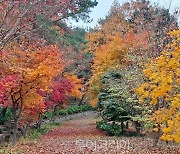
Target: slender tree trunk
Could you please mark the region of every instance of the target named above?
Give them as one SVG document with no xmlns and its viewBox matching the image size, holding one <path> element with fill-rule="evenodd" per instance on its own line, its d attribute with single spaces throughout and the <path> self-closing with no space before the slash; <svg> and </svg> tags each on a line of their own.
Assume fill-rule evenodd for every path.
<svg viewBox="0 0 180 154">
<path fill-rule="evenodd" d="M 158 138 L 156 137 L 154 137 L 153 140 L 153 147 L 157 147 L 158 142 Z"/>
<path fill-rule="evenodd" d="M 39 114 L 38 123 L 37 121 L 36 127 L 39 131 L 41 129 L 42 121 L 42 116 L 43 115 Z"/>
<path fill-rule="evenodd" d="M 53 111 L 51 121 L 53 124 L 55 121 L 55 114 L 57 107 L 57 106 L 56 104 L 53 108 Z"/>
<path fill-rule="evenodd" d="M 18 119 L 16 111 L 16 107 L 14 102 L 13 102 L 13 105 L 12 110 L 14 123 L 13 127 L 13 131 L 12 144 L 15 145 L 16 144 L 17 136 L 17 131 Z M 15 101 L 14 100 L 13 97 L 14 96 L 10 96 L 12 97 L 12 101 Z"/>
<path fill-rule="evenodd" d="M 79 102 L 78 106 L 82 105 L 85 95 L 86 94 L 83 94 L 80 101 Z"/>
<path fill-rule="evenodd" d="M 17 140 L 17 134 L 18 124 L 18 120 L 22 111 L 23 103 L 23 99 L 21 91 L 22 93 L 22 85 L 21 85 L 19 93 L 20 97 L 20 101 L 18 103 L 18 99 L 16 99 L 12 93 L 11 97 L 12 103 L 12 108 L 14 123 L 13 133 L 12 144 L 15 145 Z"/>
<path fill-rule="evenodd" d="M 159 126 L 155 126 L 154 124 L 153 128 L 157 128 L 158 130 L 157 131 L 153 131 L 153 146 L 156 147 L 157 147 L 158 142 L 162 134 L 161 127 L 160 129 L 160 124 L 157 125 Z"/>
<path fill-rule="evenodd" d="M 139 122 L 135 121 L 135 126 L 137 135 L 140 136 L 141 134 L 141 124 Z"/>
<path fill-rule="evenodd" d="M 14 117 L 14 124 L 13 133 L 12 144 L 15 145 L 17 140 L 17 133 L 18 121 L 17 117 Z"/>
<path fill-rule="evenodd" d="M 126 125 L 126 129 L 129 129 L 129 122 L 127 120 Z"/>
<path fill-rule="evenodd" d="M 24 137 L 26 137 L 27 130 L 29 126 L 28 124 L 26 125 L 25 125 L 22 131 L 23 138 Z"/>
<path fill-rule="evenodd" d="M 75 96 L 74 101 L 74 103 L 75 105 L 77 100 Z"/>
<path fill-rule="evenodd" d="M 124 133 L 124 124 L 125 123 L 121 122 L 121 126 L 122 136 Z"/>
</svg>

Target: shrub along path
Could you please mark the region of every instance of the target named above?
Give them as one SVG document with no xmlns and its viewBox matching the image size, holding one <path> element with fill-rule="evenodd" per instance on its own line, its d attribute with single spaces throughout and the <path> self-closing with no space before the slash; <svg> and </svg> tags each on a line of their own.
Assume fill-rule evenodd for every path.
<svg viewBox="0 0 180 154">
<path fill-rule="evenodd" d="M 46 134 L 41 136 L 39 140 L 19 142 L 15 147 L 9 147 L 6 150 L 7 153 L 28 154 L 117 154 L 115 153 L 122 154 L 142 154 L 140 153 L 147 154 L 161 154 L 159 153 L 168 154 L 178 154 L 178 147 L 174 147 L 161 144 L 158 149 L 156 149 L 151 147 L 152 143 L 151 139 L 146 138 L 130 137 L 107 137 L 104 132 L 100 131 L 101 130 L 96 129 L 97 113 L 93 113 L 87 116 L 81 117 L 77 119 L 64 122 L 59 127 L 52 130 Z"/>
</svg>

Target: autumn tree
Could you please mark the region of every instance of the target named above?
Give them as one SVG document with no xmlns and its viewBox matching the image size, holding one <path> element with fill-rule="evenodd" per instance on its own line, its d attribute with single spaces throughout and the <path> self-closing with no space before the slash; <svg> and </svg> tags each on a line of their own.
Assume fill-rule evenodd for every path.
<svg viewBox="0 0 180 154">
<path fill-rule="evenodd" d="M 66 73 L 68 74 L 65 74 L 65 77 L 69 80 L 70 80 L 72 85 L 72 89 L 70 93 L 69 92 L 69 96 L 73 97 L 78 98 L 80 99 L 82 96 L 81 90 L 82 86 L 82 83 L 83 79 L 79 79 L 76 75 L 70 74 Z"/>
<path fill-rule="evenodd" d="M 58 112 L 58 109 L 61 109 L 67 106 L 71 101 L 71 103 L 73 102 L 72 98 L 75 99 L 81 99 L 82 96 L 81 91 L 82 83 L 82 79 L 78 79 L 76 75 L 68 74 L 67 73 L 63 75 L 65 76 L 60 75 L 54 79 L 52 86 L 52 91 L 46 94 L 46 97 L 45 104 L 48 112 L 49 110 L 52 114 L 51 115 L 51 120 L 54 121 L 55 121 L 55 116 L 57 110 Z"/>
<path fill-rule="evenodd" d="M 86 37 L 89 42 L 87 44 L 86 52 L 91 53 L 94 57 L 92 64 L 92 76 L 90 80 L 90 86 L 89 91 L 91 99 L 91 103 L 96 106 L 97 102 L 102 102 L 97 96 L 101 94 L 103 90 L 107 90 L 107 98 L 105 94 L 100 98 L 104 97 L 103 102 L 108 102 L 110 103 L 115 101 L 112 99 L 114 96 L 121 97 L 121 96 L 116 90 L 116 84 L 110 86 L 115 87 L 115 89 L 113 92 L 113 88 L 106 89 L 100 81 L 100 80 L 106 72 L 111 70 L 115 68 L 120 71 L 123 77 L 123 81 L 121 85 L 127 96 L 130 100 L 134 100 L 138 101 L 134 92 L 134 88 L 142 84 L 144 78 L 142 72 L 143 66 L 147 61 L 152 59 L 160 54 L 167 44 L 168 44 L 173 40 L 169 36 L 168 31 L 178 27 L 177 23 L 177 19 L 175 19 L 174 15 L 170 14 L 168 10 L 152 5 L 147 1 L 136 0 L 131 2 L 125 3 L 121 6 L 119 3 L 115 2 L 110 11 L 109 15 L 104 19 L 100 20 L 99 25 L 96 26 L 95 29 L 88 33 Z M 152 108 L 145 104 L 143 104 L 141 110 L 135 118 L 132 119 L 142 122 L 141 113 L 145 113 L 147 117 L 152 112 Z M 141 91 L 143 96 L 148 95 L 147 92 Z M 133 112 L 135 113 L 136 109 L 134 107 Z M 161 76 L 158 73 L 156 77 Z M 152 72 L 148 74 L 152 76 Z M 158 80 L 162 82 L 162 79 Z M 142 119 L 146 121 L 148 119 Z M 128 104 L 131 105 L 131 102 Z"/>
<path fill-rule="evenodd" d="M 48 93 L 46 100 L 46 106 L 48 109 L 49 107 L 51 111 L 52 109 L 52 116 L 51 120 L 54 121 L 55 121 L 55 113 L 57 110 L 57 108 L 62 108 L 65 103 L 66 105 L 69 98 L 69 94 L 71 93 L 73 86 L 72 81 L 66 78 L 63 78 L 61 79 L 56 80 L 58 79 L 56 79 L 53 83 L 52 88 L 52 92 Z"/>
<path fill-rule="evenodd" d="M 145 0 L 134 0 L 134 1 L 123 3 L 125 4 L 120 5 L 119 2 L 115 1 L 111 8 L 109 13 L 105 18 L 100 20 L 99 22 L 99 26 L 93 30 L 100 33 L 93 33 L 89 35 L 88 34 L 88 38 L 93 40 L 90 42 L 94 42 L 94 45 L 91 43 L 92 49 L 95 44 L 101 44 L 106 42 L 108 33 L 109 34 L 114 35 L 117 31 L 121 31 L 124 35 L 125 34 L 130 30 L 131 32 L 131 30 L 135 33 L 139 33 L 146 32 L 148 37 L 148 56 L 150 57 L 154 57 L 158 56 L 160 52 L 170 41 L 170 39 L 167 34 L 169 30 L 174 29 L 178 27 L 178 24 L 176 16 L 176 11 L 172 15 L 169 10 L 170 9 L 161 8 L 160 6 L 151 4 L 149 1 Z M 111 26 L 107 25 L 109 23 Z M 101 27 L 100 29 L 98 28 Z"/>
<path fill-rule="evenodd" d="M 38 105 L 40 107 L 38 108 L 43 110 L 37 112 L 43 112 L 44 108 L 44 97 L 39 94 L 37 90 L 48 92 L 51 86 L 53 78 L 57 76 L 63 69 L 63 61 L 60 56 L 58 52 L 58 48 L 56 46 L 52 46 L 40 48 L 34 46 L 30 46 L 25 52 L 20 49 L 15 47 L 9 51 L 3 51 L 1 59 L 2 59 L 1 66 L 2 71 L 1 74 L 2 79 L 7 78 L 8 80 L 10 75 L 10 82 L 3 80 L 2 84 L 5 88 L 5 91 L 3 95 L 2 101 L 3 105 L 5 105 L 12 108 L 14 123 L 13 143 L 17 142 L 16 141 L 16 137 L 18 124 L 18 121 L 23 111 L 26 111 L 30 109 L 36 109 Z"/>
<path fill-rule="evenodd" d="M 19 40 L 23 37 L 27 37 L 32 40 L 36 38 L 39 31 L 44 29 L 45 27 L 47 32 L 51 32 L 50 28 L 51 29 L 55 31 L 57 29 L 52 27 L 54 26 L 55 27 L 59 22 L 63 22 L 63 20 L 68 18 L 70 17 L 76 19 L 76 20 L 80 18 L 85 20 L 87 18 L 91 8 L 97 5 L 97 1 L 85 0 L 59 0 L 53 1 L 47 0 L 49 1 L 39 0 L 19 0 L 15 1 L 7 0 L 3 0 L 1 1 L 0 2 L 0 33 L 1 33 L 0 38 L 0 42 L 1 48 L 2 48 L 14 40 Z M 49 27 L 50 29 L 48 30 Z"/>
<path fill-rule="evenodd" d="M 174 16 L 170 14 L 168 10 L 163 9 L 157 6 L 152 5 L 147 1 L 134 0 L 134 1 L 125 3 L 121 5 L 116 1 L 113 5 L 108 16 L 104 19 L 102 19 L 92 32 L 88 33 L 86 37 L 88 41 L 86 51 L 91 53 L 94 57 L 92 68 L 92 77 L 90 81 L 91 86 L 90 86 L 92 98 L 98 98 L 96 97 L 101 86 L 100 84 L 96 85 L 99 81 L 99 78 L 103 72 L 110 68 L 115 67 L 120 64 L 126 69 L 137 72 L 124 71 L 126 73 L 135 75 L 134 77 L 137 79 L 141 76 L 142 67 L 146 62 L 148 58 L 152 58 L 157 56 L 160 52 L 160 48 L 163 48 L 167 43 L 171 41 L 167 33 L 168 30 L 172 28 L 177 27 L 177 21 Z M 137 85 L 135 82 L 131 82 L 131 86 L 136 87 L 140 82 Z M 114 38 L 119 39 L 119 43 L 115 43 Z M 115 57 L 119 54 L 122 57 Z M 109 48 L 110 44 L 111 44 L 113 48 Z M 170 21 L 168 23 L 167 19 Z M 94 102 L 98 101 L 96 99 Z M 106 57 L 109 56 L 109 59 Z M 114 63 L 114 66 L 111 64 Z"/>
<path fill-rule="evenodd" d="M 123 37 L 121 33 L 118 33 L 114 36 L 112 36 L 110 34 L 109 39 L 111 36 L 111 41 L 110 39 L 106 44 L 99 46 L 94 53 L 94 59 L 92 67 L 92 76 L 90 80 L 90 94 L 93 101 L 97 100 L 97 96 L 101 88 L 100 79 L 103 73 L 104 73 L 110 69 L 115 68 L 119 68 L 119 69 L 128 65 L 131 61 L 130 59 L 131 53 L 135 52 L 143 43 L 144 45 L 144 39 L 142 43 L 141 39 L 143 38 L 146 39 L 142 36 L 140 40 L 137 34 L 129 33 L 124 36 Z"/>
<path fill-rule="evenodd" d="M 143 0 L 133 0 L 135 1 L 125 3 L 121 6 L 116 0 L 111 8 L 109 14 L 105 18 L 100 20 L 98 25 L 89 33 L 87 33 L 86 37 L 89 42 L 87 43 L 87 47 L 86 51 L 93 53 L 96 49 L 102 45 L 106 44 L 110 40 L 112 35 L 113 37 L 118 32 L 124 35 L 129 34 L 127 33 L 132 32 L 138 35 L 138 34 L 145 35 L 146 39 L 145 38 L 146 44 L 146 48 L 139 48 L 138 52 L 131 58 L 137 63 L 139 63 L 138 59 L 143 59 L 145 62 L 148 56 L 150 58 L 158 56 L 161 50 L 169 43 L 171 39 L 169 37 L 167 33 L 170 30 L 178 27 L 178 23 L 176 18 L 174 14 L 170 14 L 169 10 L 150 4 L 149 1 Z"/>
<path fill-rule="evenodd" d="M 124 13 L 131 28 L 137 33 L 142 31 L 146 31 L 148 34 L 148 57 L 157 57 L 164 48 L 170 41 L 170 39 L 167 34 L 169 31 L 178 27 L 178 24 L 175 13 L 170 13 L 169 9 L 163 8 L 157 5 L 154 5 L 149 2 L 151 1 L 145 0 L 135 0 L 135 1 L 124 3 L 121 8 Z M 116 13 L 116 12 L 117 11 L 113 12 Z"/>
<path fill-rule="evenodd" d="M 151 106 L 153 112 L 149 116 L 149 120 L 153 122 L 154 131 L 157 133 L 154 139 L 154 146 L 156 146 L 159 138 L 163 140 L 179 142 L 180 138 L 179 122 L 180 114 L 179 108 L 180 102 L 179 85 L 180 87 L 179 77 L 179 73 L 180 65 L 179 61 L 180 57 L 180 49 L 179 42 L 180 30 L 175 30 L 168 33 L 174 38 L 172 43 L 162 52 L 160 56 L 155 59 L 144 66 L 144 70 L 143 71 L 146 78 L 145 81 L 136 91 L 140 96 L 139 101 L 146 104 Z"/>
</svg>

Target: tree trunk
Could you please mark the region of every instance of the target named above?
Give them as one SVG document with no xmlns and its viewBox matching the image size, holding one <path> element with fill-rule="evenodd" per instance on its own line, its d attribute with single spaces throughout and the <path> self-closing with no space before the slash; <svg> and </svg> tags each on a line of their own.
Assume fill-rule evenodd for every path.
<svg viewBox="0 0 180 154">
<path fill-rule="evenodd" d="M 39 131 L 41 129 L 42 121 L 42 116 L 43 115 L 39 114 L 39 118 L 37 124 L 36 122 L 36 127 Z"/>
<path fill-rule="evenodd" d="M 124 133 L 124 124 L 125 123 L 121 122 L 121 128 L 122 136 Z"/>
<path fill-rule="evenodd" d="M 129 129 L 129 122 L 127 120 L 126 125 L 126 129 Z"/>
<path fill-rule="evenodd" d="M 80 101 L 79 102 L 78 106 L 82 105 L 85 95 L 86 94 L 83 94 Z"/>
<path fill-rule="evenodd" d="M 153 140 L 153 147 L 157 147 L 158 142 L 158 138 L 156 137 L 154 137 Z"/>
<path fill-rule="evenodd" d="M 13 128 L 13 133 L 12 140 L 12 144 L 15 145 L 17 140 L 17 134 L 18 120 L 17 113 L 15 105 L 15 103 L 13 103 L 13 105 L 12 110 L 14 123 Z"/>
<path fill-rule="evenodd" d="M 159 129 L 157 131 L 153 131 L 153 147 L 157 147 L 158 142 L 160 137 L 162 134 L 160 127 L 159 123 L 157 127 L 155 125 L 152 127 Z"/>
<path fill-rule="evenodd" d="M 13 133 L 12 144 L 15 145 L 17 140 L 17 134 L 18 124 L 18 120 L 22 111 L 22 108 L 23 102 L 21 90 L 22 86 L 21 84 L 20 93 L 20 104 L 17 102 L 18 100 L 17 101 L 13 95 L 11 95 L 12 105 L 13 103 L 12 107 L 12 111 L 13 115 L 14 123 Z M 19 112 L 18 110 L 19 108 Z"/>
<path fill-rule="evenodd" d="M 26 124 L 22 130 L 22 133 L 23 137 L 26 137 L 27 130 L 29 126 L 27 123 L 27 126 Z"/>
<path fill-rule="evenodd" d="M 54 106 L 52 115 L 51 120 L 52 123 L 56 122 L 55 121 L 55 113 L 57 108 L 57 104 L 56 106 Z"/>
<path fill-rule="evenodd" d="M 135 121 L 135 126 L 137 135 L 140 136 L 141 134 L 141 124 L 139 122 Z"/>
<path fill-rule="evenodd" d="M 14 124 L 13 133 L 12 144 L 15 145 L 17 140 L 17 133 L 18 121 L 17 117 L 14 117 Z"/>
</svg>

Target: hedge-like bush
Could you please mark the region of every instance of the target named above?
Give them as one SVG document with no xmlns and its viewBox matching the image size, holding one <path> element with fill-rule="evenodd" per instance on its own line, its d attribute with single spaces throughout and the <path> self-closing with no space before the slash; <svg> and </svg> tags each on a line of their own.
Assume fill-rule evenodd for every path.
<svg viewBox="0 0 180 154">
<path fill-rule="evenodd" d="M 57 110 L 55 114 L 58 115 L 64 115 L 77 113 L 85 111 L 92 110 L 92 106 L 88 105 L 84 105 L 80 106 L 69 106 L 65 109 L 63 109 L 58 111 Z"/>
<path fill-rule="evenodd" d="M 114 136 L 118 136 L 122 134 L 122 131 L 119 125 L 115 124 L 112 123 L 112 124 L 102 121 L 98 121 L 100 122 L 97 122 L 97 128 L 101 129 L 102 130 L 107 132 L 109 134 L 107 135 Z"/>
<path fill-rule="evenodd" d="M 72 114 L 79 113 L 84 111 L 93 110 L 92 106 L 88 105 L 84 105 L 80 106 L 72 105 L 73 106 L 68 106 L 67 108 L 59 110 L 58 109 L 55 113 L 55 115 L 59 116 L 57 115 L 67 115 Z M 53 113 L 51 112 L 46 112 L 45 115 L 46 118 L 51 118 L 53 115 Z"/>
</svg>

